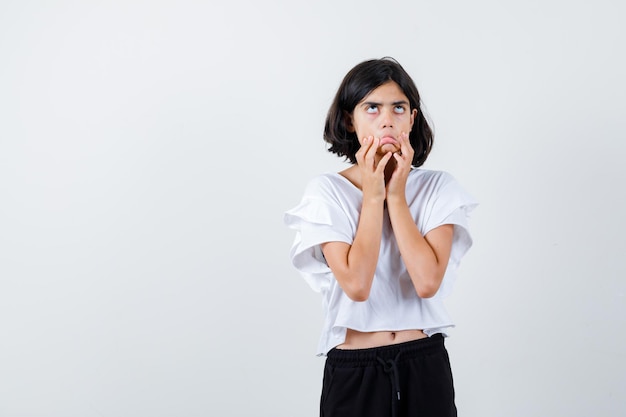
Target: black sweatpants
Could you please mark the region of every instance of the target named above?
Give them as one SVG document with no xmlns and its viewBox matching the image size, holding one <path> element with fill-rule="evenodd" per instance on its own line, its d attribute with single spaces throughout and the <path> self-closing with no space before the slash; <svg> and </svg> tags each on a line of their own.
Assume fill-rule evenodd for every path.
<svg viewBox="0 0 626 417">
<path fill-rule="evenodd" d="M 320 417 L 414 417 L 456 417 L 457 413 L 454 401 L 454 389 L 449 359 L 442 335 L 436 334 L 431 337 L 398 344 L 374 348 L 350 350 L 333 349 L 328 353 L 325 365 L 320 412 Z"/>
</svg>

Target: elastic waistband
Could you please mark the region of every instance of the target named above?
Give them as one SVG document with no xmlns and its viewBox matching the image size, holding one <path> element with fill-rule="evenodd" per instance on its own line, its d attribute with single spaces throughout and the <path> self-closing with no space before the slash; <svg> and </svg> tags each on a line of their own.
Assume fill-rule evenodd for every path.
<svg viewBox="0 0 626 417">
<path fill-rule="evenodd" d="M 360 349 L 338 349 L 334 348 L 328 352 L 326 362 L 332 366 L 347 367 L 358 367 L 379 364 L 379 358 L 384 360 L 397 358 L 400 352 L 400 361 L 435 352 L 444 349 L 444 338 L 442 334 L 438 333 L 429 337 L 407 342 L 379 347 Z"/>
</svg>

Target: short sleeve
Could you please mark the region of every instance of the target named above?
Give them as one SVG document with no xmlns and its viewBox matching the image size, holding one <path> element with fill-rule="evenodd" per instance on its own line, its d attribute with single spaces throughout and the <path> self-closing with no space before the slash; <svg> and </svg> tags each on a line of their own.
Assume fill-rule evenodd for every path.
<svg viewBox="0 0 626 417">
<path fill-rule="evenodd" d="M 466 191 L 461 186 L 452 176 L 446 174 L 446 180 L 434 195 L 425 224 L 425 234 L 441 225 L 450 224 L 454 225 L 454 233 L 449 262 L 440 290 L 440 295 L 445 296 L 449 295 L 456 280 L 456 271 L 463 257 L 471 247 L 473 242 L 470 232 L 469 224 L 470 214 L 479 203 Z"/>
<path fill-rule="evenodd" d="M 325 260 L 321 250 L 321 244 L 333 241 L 339 241 L 351 244 L 353 240 L 353 235 L 346 215 L 339 206 L 323 199 L 305 195 L 301 202 L 295 207 L 284 214 L 284 221 L 286 225 L 297 232 L 290 254 L 294 267 L 299 270 L 306 282 L 317 292 L 328 286 L 332 277 L 332 273 Z"/>
</svg>

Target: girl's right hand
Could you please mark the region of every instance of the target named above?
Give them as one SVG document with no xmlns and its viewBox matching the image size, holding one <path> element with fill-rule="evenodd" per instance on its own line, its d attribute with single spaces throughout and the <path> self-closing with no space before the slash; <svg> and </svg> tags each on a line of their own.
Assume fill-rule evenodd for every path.
<svg viewBox="0 0 626 417">
<path fill-rule="evenodd" d="M 385 200 L 386 193 L 385 182 L 385 166 L 392 156 L 391 152 L 386 153 L 377 163 L 376 159 L 378 147 L 381 139 L 370 136 L 363 139 L 360 148 L 355 155 L 361 176 L 361 184 L 364 202 L 367 201 L 381 202 Z"/>
</svg>

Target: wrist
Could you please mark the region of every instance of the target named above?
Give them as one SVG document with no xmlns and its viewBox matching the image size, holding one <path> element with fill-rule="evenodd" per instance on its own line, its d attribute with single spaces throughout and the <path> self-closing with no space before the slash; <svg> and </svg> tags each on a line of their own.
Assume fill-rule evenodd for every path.
<svg viewBox="0 0 626 417">
<path fill-rule="evenodd" d="M 376 205 L 383 204 L 386 198 L 384 190 L 373 190 L 369 188 L 364 188 L 362 191 L 362 205 L 369 204 Z"/>
<path fill-rule="evenodd" d="M 388 194 L 386 199 L 388 207 L 389 206 L 408 206 L 404 193 L 398 195 L 394 194 Z"/>
<path fill-rule="evenodd" d="M 385 196 L 369 196 L 363 195 L 362 204 L 362 206 L 381 207 L 384 205 L 385 201 Z"/>
</svg>

